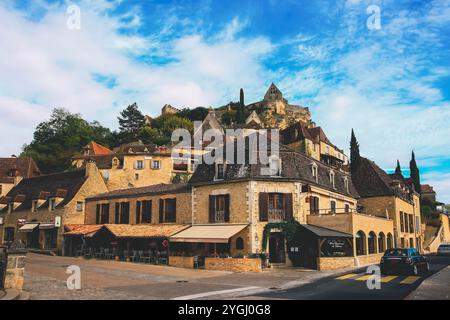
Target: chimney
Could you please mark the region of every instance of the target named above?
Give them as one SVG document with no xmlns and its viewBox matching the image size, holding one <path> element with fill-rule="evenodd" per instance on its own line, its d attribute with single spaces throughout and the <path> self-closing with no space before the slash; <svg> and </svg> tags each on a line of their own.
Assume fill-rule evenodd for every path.
<svg viewBox="0 0 450 320">
<path fill-rule="evenodd" d="M 91 159 L 89 159 L 86 161 L 85 168 L 85 176 L 88 177 L 92 176 L 98 172 L 98 169 L 96 165 L 95 160 Z"/>
</svg>

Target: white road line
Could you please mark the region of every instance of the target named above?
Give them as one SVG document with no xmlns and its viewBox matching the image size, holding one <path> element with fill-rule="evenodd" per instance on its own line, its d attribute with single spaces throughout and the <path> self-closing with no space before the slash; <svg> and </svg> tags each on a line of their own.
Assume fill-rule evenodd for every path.
<svg viewBox="0 0 450 320">
<path fill-rule="evenodd" d="M 215 291 L 205 292 L 203 293 L 190 295 L 172 298 L 172 300 L 190 300 L 204 297 L 216 295 L 223 294 L 238 292 L 250 290 L 260 289 L 260 287 L 252 286 L 248 287 L 247 287 L 232 289 Z"/>
</svg>

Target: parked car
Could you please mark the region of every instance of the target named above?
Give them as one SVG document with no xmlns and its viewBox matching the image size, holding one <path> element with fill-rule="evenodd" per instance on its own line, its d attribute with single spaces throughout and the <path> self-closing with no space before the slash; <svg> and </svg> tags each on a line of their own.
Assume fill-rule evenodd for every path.
<svg viewBox="0 0 450 320">
<path fill-rule="evenodd" d="M 386 250 L 384 255 L 381 259 L 380 264 L 381 273 L 384 274 L 406 272 L 418 275 L 429 271 L 429 263 L 427 259 L 423 256 L 414 248 L 396 248 L 392 249 Z"/>
<path fill-rule="evenodd" d="M 437 253 L 439 255 L 450 255 L 450 243 L 445 243 L 441 244 L 438 248 Z"/>
</svg>

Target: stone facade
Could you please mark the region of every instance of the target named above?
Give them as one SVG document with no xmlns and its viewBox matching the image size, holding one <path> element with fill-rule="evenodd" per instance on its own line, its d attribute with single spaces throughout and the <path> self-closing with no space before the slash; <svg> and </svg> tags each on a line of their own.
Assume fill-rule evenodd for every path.
<svg viewBox="0 0 450 320">
<path fill-rule="evenodd" d="M 22 290 L 24 282 L 24 274 L 25 266 L 26 252 L 12 252 L 8 254 L 8 258 L 6 274 L 5 282 L 4 287 L 6 289 L 13 289 Z"/>
<path fill-rule="evenodd" d="M 206 257 L 205 260 L 205 269 L 210 270 L 232 271 L 235 272 L 262 272 L 262 264 L 261 259 L 257 258 L 250 259 L 246 258 L 214 258 Z"/>
<path fill-rule="evenodd" d="M 170 266 L 184 268 L 194 268 L 194 257 L 190 257 L 188 256 L 184 257 L 180 256 L 169 256 L 169 261 L 168 263 Z"/>
</svg>

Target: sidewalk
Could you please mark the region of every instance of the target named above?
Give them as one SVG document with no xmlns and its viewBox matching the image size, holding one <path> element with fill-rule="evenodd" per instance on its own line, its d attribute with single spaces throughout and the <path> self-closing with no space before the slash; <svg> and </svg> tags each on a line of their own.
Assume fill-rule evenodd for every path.
<svg viewBox="0 0 450 320">
<path fill-rule="evenodd" d="M 422 282 L 418 288 L 407 297 L 408 300 L 450 300 L 450 266 L 448 266 Z"/>
</svg>

